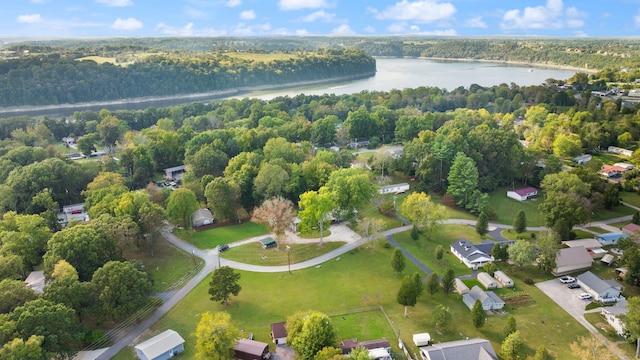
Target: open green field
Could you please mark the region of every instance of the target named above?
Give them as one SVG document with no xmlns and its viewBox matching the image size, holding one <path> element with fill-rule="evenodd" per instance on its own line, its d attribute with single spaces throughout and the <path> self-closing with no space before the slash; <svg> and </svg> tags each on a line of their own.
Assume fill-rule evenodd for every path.
<svg viewBox="0 0 640 360">
<path fill-rule="evenodd" d="M 318 243 L 306 244 L 290 244 L 290 250 L 288 255 L 285 246 L 281 244 L 280 249 L 275 248 L 263 249 L 259 242 L 256 242 L 232 248 L 222 253 L 221 257 L 231 260 L 250 264 L 272 266 L 283 265 L 287 265 L 289 255 L 292 264 L 302 262 L 314 258 L 331 251 L 345 244 L 344 242 L 325 242 L 321 247 Z"/>
<path fill-rule="evenodd" d="M 500 232 L 502 236 L 509 240 L 520 240 L 520 239 L 529 241 L 533 240 L 543 233 L 539 231 L 526 231 L 522 233 L 519 234 L 514 231 L 516 230 L 510 229 L 505 229 Z M 532 236 L 532 235 L 536 237 L 532 237 Z"/>
<path fill-rule="evenodd" d="M 251 222 L 246 222 L 239 225 L 232 225 L 209 229 L 201 231 L 182 230 L 174 229 L 174 234 L 186 241 L 191 243 L 199 249 L 211 249 L 221 244 L 226 244 L 252 237 L 268 234 L 267 228 L 263 225 Z"/>
<path fill-rule="evenodd" d="M 440 292 L 433 297 L 426 294 L 421 297 L 415 307 L 409 307 L 409 317 L 403 317 L 404 307 L 397 304 L 395 297 L 401 277 L 393 273 L 390 264 L 391 250 L 378 245 L 374 248 L 360 248 L 342 256 L 341 261 L 328 261 L 319 268 L 313 268 L 287 273 L 251 273 L 242 271 L 240 283 L 243 288 L 238 297 L 233 297 L 228 306 L 210 302 L 207 292 L 209 279 L 206 279 L 148 331 L 143 338 L 147 338 L 169 328 L 176 330 L 186 339 L 185 353 L 180 356 L 184 359 L 194 359 L 195 328 L 201 314 L 207 311 L 228 311 L 234 324 L 246 332 L 252 332 L 258 341 L 269 342 L 269 323 L 285 320 L 293 312 L 312 309 L 334 315 L 370 306 L 382 305 L 412 353 L 417 353 L 417 349 L 411 346 L 411 333 L 430 332 L 436 342 L 447 341 L 470 337 L 480 337 L 490 339 L 495 349 L 499 351 L 506 315 L 491 315 L 484 327 L 478 330 L 473 327 L 469 318 L 469 311 L 456 294 L 446 295 Z M 558 359 L 570 359 L 570 351 L 567 345 L 588 332 L 534 286 L 525 285 L 519 277 L 508 269 L 503 269 L 516 279 L 517 290 L 528 294 L 533 300 L 523 305 L 507 307 L 507 312 L 516 316 L 517 323 L 528 346 L 528 355 L 532 355 L 539 344 L 545 344 Z M 333 318 L 335 322 L 345 321 L 344 325 L 336 324 L 339 339 L 356 337 L 361 340 L 367 340 L 367 334 L 359 334 L 359 324 L 381 324 L 373 326 L 384 331 L 384 324 L 372 318 L 380 316 L 376 311 L 359 313 L 360 318 L 351 325 L 339 316 Z M 446 304 L 452 314 L 453 320 L 447 329 L 435 330 L 431 313 L 437 304 Z M 115 359 L 134 359 L 133 350 L 129 348 L 120 353 Z M 410 263 L 404 273 L 410 274 L 418 270 Z M 394 352 L 398 352 L 396 340 L 391 342 Z M 378 337 L 377 330 L 368 335 Z"/>
<path fill-rule="evenodd" d="M 365 206 L 357 209 L 359 218 L 372 218 L 379 219 L 383 224 L 383 230 L 387 230 L 402 226 L 402 222 L 394 217 L 387 216 L 380 213 L 378 209 L 377 205 L 372 202 L 368 202 Z M 399 207 L 400 202 L 397 200 L 397 206 Z"/>
<path fill-rule="evenodd" d="M 595 214 L 594 220 L 597 221 L 632 215 L 637 211 L 627 206 L 622 205 L 620 206 L 614 207 L 611 209 L 603 209 L 599 211 Z"/>
<path fill-rule="evenodd" d="M 640 194 L 639 194 L 635 192 L 630 192 L 622 191 L 621 190 L 620 195 L 622 201 L 636 207 L 640 207 Z"/>
<path fill-rule="evenodd" d="M 175 247 L 166 241 L 159 241 L 155 248 L 154 256 L 152 258 L 149 253 L 145 251 L 128 251 L 126 256 L 130 261 L 142 263 L 147 271 L 153 276 L 154 284 L 152 291 L 157 293 L 164 291 L 173 284 L 185 276 L 188 272 L 194 268 L 194 262 L 192 256 Z M 202 259 L 196 258 L 196 264 L 202 265 Z"/>
<path fill-rule="evenodd" d="M 544 225 L 544 221 L 538 210 L 538 206 L 539 202 L 534 199 L 521 202 L 507 197 L 506 192 L 512 188 L 507 187 L 503 187 L 489 194 L 489 203 L 488 208 L 494 211 L 497 215 L 497 219 L 493 221 L 502 224 L 509 225 L 513 224 L 514 219 L 520 211 L 524 211 L 527 219 L 527 226 L 540 226 Z"/>
</svg>

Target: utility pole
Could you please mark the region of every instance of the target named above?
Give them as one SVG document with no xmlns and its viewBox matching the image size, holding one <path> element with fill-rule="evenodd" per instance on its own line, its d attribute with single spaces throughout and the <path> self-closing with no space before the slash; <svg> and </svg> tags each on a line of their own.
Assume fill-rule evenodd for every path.
<svg viewBox="0 0 640 360">
<path fill-rule="evenodd" d="M 291 266 L 290 257 L 290 247 L 288 244 L 286 247 L 288 262 L 288 271 L 290 275 L 291 273 L 291 268 L 290 264 Z"/>
</svg>

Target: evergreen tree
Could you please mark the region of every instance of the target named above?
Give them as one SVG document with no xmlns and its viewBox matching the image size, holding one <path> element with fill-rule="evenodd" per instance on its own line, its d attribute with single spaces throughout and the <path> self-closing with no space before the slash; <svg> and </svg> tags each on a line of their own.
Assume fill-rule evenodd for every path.
<svg viewBox="0 0 640 360">
<path fill-rule="evenodd" d="M 481 212 L 478 217 L 475 228 L 476 232 L 481 236 L 483 236 L 487 234 L 488 230 L 488 218 L 484 212 Z"/>
<path fill-rule="evenodd" d="M 412 240 L 417 241 L 419 238 L 419 231 L 416 225 L 414 224 L 411 231 L 410 235 L 412 239 Z"/>
<path fill-rule="evenodd" d="M 448 268 L 445 272 L 443 277 L 442 280 L 442 287 L 445 294 L 449 294 L 450 293 L 454 290 L 455 284 L 455 276 L 454 271 L 452 268 Z"/>
<path fill-rule="evenodd" d="M 439 280 L 437 274 L 433 272 L 428 276 L 426 285 L 427 291 L 431 296 L 432 297 L 437 292 L 440 287 Z"/>
<path fill-rule="evenodd" d="M 471 316 L 472 322 L 475 328 L 478 329 L 482 327 L 485 323 L 486 319 L 486 313 L 482 306 L 481 302 L 477 299 L 471 311 Z"/>
<path fill-rule="evenodd" d="M 417 301 L 417 297 L 416 288 L 411 276 L 407 275 L 403 279 L 400 287 L 397 294 L 397 302 L 405 307 L 404 315 L 407 317 L 407 306 L 415 306 Z"/>
<path fill-rule="evenodd" d="M 516 320 L 514 316 L 513 315 L 509 315 L 503 331 L 503 335 L 505 338 L 511 334 L 517 331 Z"/>
<path fill-rule="evenodd" d="M 435 256 L 438 261 L 442 260 L 444 252 L 443 246 L 439 245 L 435 248 Z"/>
<path fill-rule="evenodd" d="M 418 272 L 417 272 L 413 274 L 412 278 L 415 288 L 417 298 L 418 297 L 424 292 L 424 285 L 422 279 L 422 278 Z"/>
<path fill-rule="evenodd" d="M 553 358 L 549 353 L 544 344 L 541 344 L 537 349 L 534 358 L 534 360 L 553 360 Z"/>
<path fill-rule="evenodd" d="M 395 248 L 392 254 L 392 258 L 391 263 L 392 267 L 397 274 L 398 274 L 402 273 L 406 266 L 406 259 L 401 249 L 397 248 Z"/>
<path fill-rule="evenodd" d="M 633 215 L 632 219 L 632 223 L 638 225 L 640 225 L 640 211 L 636 211 Z"/>
<path fill-rule="evenodd" d="M 520 211 L 516 216 L 514 220 L 513 227 L 516 232 L 516 233 L 520 234 L 526 231 L 527 223 L 526 215 L 524 211 Z"/>
</svg>

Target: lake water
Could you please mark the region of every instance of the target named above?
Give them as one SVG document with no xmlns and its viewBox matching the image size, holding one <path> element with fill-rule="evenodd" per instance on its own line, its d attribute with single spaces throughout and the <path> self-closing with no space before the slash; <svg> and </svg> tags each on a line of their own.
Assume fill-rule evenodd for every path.
<svg viewBox="0 0 640 360">
<path fill-rule="evenodd" d="M 461 86 L 467 88 L 473 83 L 488 87 L 504 83 L 509 84 L 514 83 L 521 86 L 538 85 L 550 78 L 564 80 L 573 76 L 576 71 L 541 67 L 525 66 L 497 63 L 418 59 L 378 58 L 377 63 L 377 72 L 374 77 L 342 83 L 327 84 L 269 91 L 258 91 L 233 97 L 238 98 L 247 96 L 256 97 L 267 100 L 280 96 L 292 96 L 302 93 L 309 95 L 321 95 L 326 93 L 345 94 L 357 93 L 364 90 L 373 91 L 388 91 L 393 89 L 416 88 L 421 86 L 434 87 L 451 90 Z"/>
<path fill-rule="evenodd" d="M 252 97 L 268 100 L 280 96 L 293 96 L 303 93 L 309 95 L 318 95 L 333 93 L 338 95 L 356 93 L 363 91 L 388 91 L 393 89 L 416 88 L 421 86 L 434 87 L 451 90 L 461 86 L 468 88 L 472 83 L 487 87 L 504 83 L 509 84 L 514 83 L 521 86 L 538 85 L 550 78 L 565 80 L 574 75 L 575 71 L 532 66 L 522 66 L 500 63 L 428 60 L 427 59 L 379 58 L 377 62 L 377 72 L 375 77 L 339 83 L 328 83 L 310 86 L 240 93 L 229 97 L 218 97 L 202 96 L 159 100 L 151 99 L 138 99 L 96 104 L 78 104 L 57 106 L 25 107 L 9 109 L 0 109 L 0 117 L 24 115 L 35 116 L 71 116 L 75 111 L 82 110 L 98 111 L 104 108 L 111 110 L 122 109 L 144 109 L 150 107 L 166 107 L 196 101 L 208 102 L 222 99 Z"/>
</svg>

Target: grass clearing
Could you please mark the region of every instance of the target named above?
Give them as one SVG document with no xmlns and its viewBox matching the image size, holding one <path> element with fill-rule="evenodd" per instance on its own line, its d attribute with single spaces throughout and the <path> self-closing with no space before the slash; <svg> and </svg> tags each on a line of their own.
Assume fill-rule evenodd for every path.
<svg viewBox="0 0 640 360">
<path fill-rule="evenodd" d="M 365 206 L 357 209 L 359 218 L 372 218 L 379 219 L 383 224 L 383 231 L 399 227 L 403 225 L 402 222 L 394 217 L 387 216 L 380 213 L 378 209 L 377 205 L 372 202 L 368 202 Z"/>
<path fill-rule="evenodd" d="M 640 207 L 640 194 L 639 194 L 635 192 L 629 192 L 623 191 L 619 193 L 622 200 L 622 201 L 636 207 Z"/>
<path fill-rule="evenodd" d="M 231 260 L 250 264 L 272 266 L 287 265 L 289 262 L 289 256 L 292 264 L 302 262 L 311 259 L 338 248 L 345 244 L 344 242 L 325 242 L 321 247 L 319 243 L 305 244 L 289 244 L 290 249 L 288 254 L 284 244 L 280 245 L 280 249 L 276 248 L 263 249 L 259 242 L 255 242 L 230 249 L 221 255 L 223 258 Z"/>
<path fill-rule="evenodd" d="M 127 251 L 125 257 L 133 262 L 138 262 L 142 263 L 147 271 L 152 275 L 154 282 L 152 291 L 156 293 L 162 292 L 182 278 L 191 270 L 194 268 L 194 259 L 188 254 L 175 247 L 167 241 L 158 241 L 156 245 L 153 258 L 147 251 Z M 195 258 L 197 264 L 202 264 L 203 259 Z"/>
<path fill-rule="evenodd" d="M 174 230 L 174 234 L 184 240 L 191 243 L 199 249 L 211 249 L 222 244 L 226 244 L 252 237 L 269 234 L 267 228 L 263 225 L 251 222 L 246 222 L 239 225 L 232 225 L 220 227 L 199 231 L 184 230 L 178 229 Z"/>
<path fill-rule="evenodd" d="M 452 207 L 447 205 L 443 203 L 443 196 L 435 193 L 428 194 L 431 198 L 433 202 L 445 206 L 446 210 L 443 219 L 464 219 L 475 220 L 477 217 L 464 210 L 457 207 Z"/>
<path fill-rule="evenodd" d="M 243 288 L 238 297 L 233 297 L 228 306 L 210 302 L 208 294 L 208 277 L 151 328 L 141 339 L 145 339 L 169 328 L 174 329 L 186 339 L 185 352 L 180 356 L 184 359 L 193 359 L 195 355 L 195 329 L 201 314 L 207 311 L 225 311 L 230 313 L 233 322 L 237 327 L 253 334 L 256 340 L 270 343 L 269 334 L 269 323 L 285 320 L 296 311 L 315 310 L 334 315 L 372 306 L 383 306 L 410 352 L 417 355 L 417 348 L 412 346 L 411 333 L 430 332 L 436 342 L 456 340 L 468 337 L 482 337 L 490 340 L 495 349 L 499 351 L 506 316 L 498 315 L 490 316 L 482 329 L 475 329 L 469 319 L 469 310 L 462 302 L 459 295 L 438 293 L 433 296 L 426 294 L 421 297 L 415 307 L 409 307 L 409 316 L 404 318 L 404 307 L 396 303 L 395 297 L 401 278 L 392 271 L 390 264 L 392 250 L 379 246 L 373 248 L 360 248 L 343 255 L 341 261 L 328 261 L 319 268 L 312 268 L 286 273 L 253 273 L 241 271 L 240 283 Z M 557 359 L 571 358 L 568 344 L 587 334 L 586 330 L 535 287 L 526 285 L 509 268 L 505 270 L 516 279 L 517 289 L 530 295 L 533 300 L 525 305 L 507 308 L 507 312 L 515 316 L 519 328 L 527 342 L 527 355 L 532 355 L 539 344 L 545 344 Z M 379 311 L 360 312 L 352 319 L 345 315 L 345 320 L 334 316 L 339 340 L 356 337 L 360 340 L 365 340 L 382 336 L 392 336 L 380 318 Z M 445 304 L 450 310 L 453 320 L 447 329 L 436 330 L 433 323 L 433 309 L 439 304 Z M 122 351 L 115 359 L 134 359 L 132 347 Z M 411 274 L 418 269 L 410 262 L 404 273 Z M 396 341 L 390 341 L 394 352 L 399 352 Z M 454 228 L 453 232 L 465 231 Z"/>
<path fill-rule="evenodd" d="M 544 232 L 538 231 L 526 231 L 522 233 L 518 234 L 515 230 L 509 229 L 505 229 L 500 232 L 502 236 L 509 240 L 529 240 L 527 241 L 536 240 L 534 239 L 538 237 Z"/>
<path fill-rule="evenodd" d="M 636 210 L 627 206 L 622 205 L 620 206 L 614 207 L 611 209 L 603 209 L 599 211 L 595 215 L 594 220 L 597 221 L 605 220 L 620 217 L 632 215 L 636 212 Z"/>
<path fill-rule="evenodd" d="M 527 226 L 542 226 L 544 221 L 538 209 L 538 205 L 541 199 L 536 199 L 524 201 L 521 202 L 507 197 L 506 192 L 512 189 L 509 187 L 503 187 L 489 193 L 489 197 L 488 208 L 496 213 L 497 217 L 494 221 L 501 224 L 509 225 L 513 224 L 514 219 L 520 211 L 524 211 L 527 222 Z"/>
</svg>

